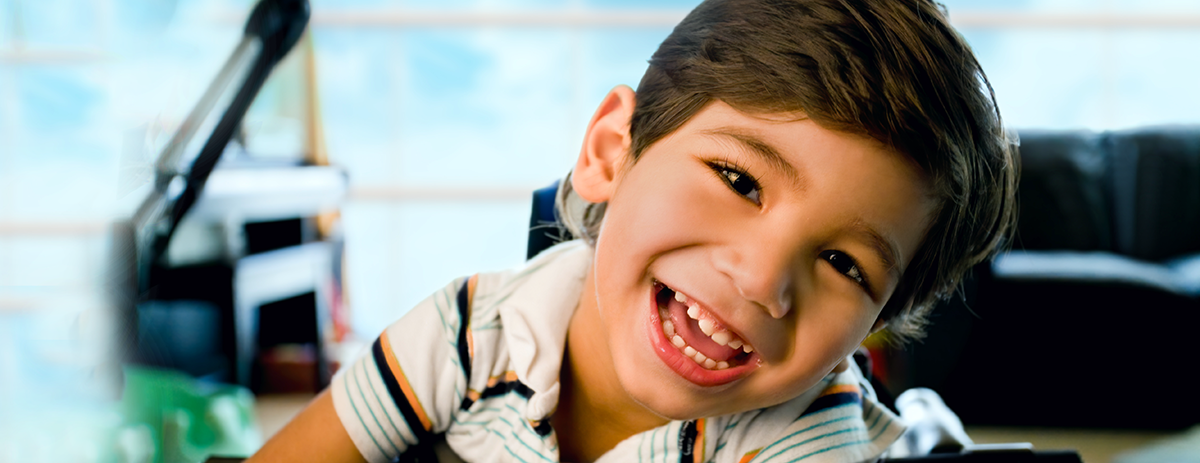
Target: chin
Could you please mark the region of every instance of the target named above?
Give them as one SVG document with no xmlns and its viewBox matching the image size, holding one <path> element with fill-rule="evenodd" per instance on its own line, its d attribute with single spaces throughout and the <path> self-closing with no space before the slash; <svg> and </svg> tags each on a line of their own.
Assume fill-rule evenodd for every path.
<svg viewBox="0 0 1200 463">
<path fill-rule="evenodd" d="M 707 411 L 699 408 L 696 401 L 687 399 L 685 394 L 673 393 L 665 388 L 649 386 L 642 386 L 647 390 L 639 391 L 626 389 L 627 393 L 637 402 L 645 408 L 659 416 L 670 420 L 679 421 L 692 420 L 720 414 L 713 411 Z"/>
<path fill-rule="evenodd" d="M 642 407 L 659 416 L 670 420 L 683 421 L 726 414 L 730 411 L 717 410 L 704 396 L 699 395 L 685 384 L 674 384 L 679 379 L 671 377 L 670 371 L 659 371 L 646 365 L 636 366 L 630 365 L 626 368 L 617 368 L 618 380 L 627 395 Z M 647 360 L 658 361 L 655 357 Z"/>
<path fill-rule="evenodd" d="M 649 358 L 639 358 L 635 356 L 631 359 L 628 354 L 636 354 L 633 352 L 625 352 L 626 356 L 625 361 L 614 358 L 614 372 L 622 389 L 629 398 L 647 410 L 661 417 L 673 420 L 686 419 L 691 411 L 683 405 L 688 401 L 678 399 L 686 394 L 677 390 L 667 383 L 670 379 L 663 376 L 663 372 L 656 370 L 653 365 L 646 364 Z"/>
</svg>

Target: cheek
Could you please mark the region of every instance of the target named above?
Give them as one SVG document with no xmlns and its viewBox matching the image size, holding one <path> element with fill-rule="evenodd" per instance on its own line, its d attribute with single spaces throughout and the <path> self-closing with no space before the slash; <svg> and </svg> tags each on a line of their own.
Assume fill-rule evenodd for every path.
<svg viewBox="0 0 1200 463">
<path fill-rule="evenodd" d="M 620 245 L 635 249 L 642 249 L 655 253 L 697 242 L 706 236 L 721 230 L 723 224 L 731 223 L 722 216 L 724 198 L 720 197 L 712 186 L 707 184 L 708 179 L 696 174 L 687 175 L 683 172 L 663 173 L 648 169 L 629 179 L 628 188 L 619 191 L 608 207 L 605 232 L 620 238 Z"/>
<path fill-rule="evenodd" d="M 651 266 L 663 254 L 702 241 L 713 232 L 712 220 L 713 208 L 701 206 L 712 202 L 714 194 L 704 185 L 697 183 L 705 179 L 676 170 L 658 169 L 651 162 L 634 169 L 625 176 L 607 207 L 602 228 L 597 239 L 595 259 L 596 284 L 601 311 L 608 324 L 612 316 L 629 308 L 640 309 L 646 301 Z"/>
<path fill-rule="evenodd" d="M 793 343 L 793 355 L 805 359 L 804 363 L 814 366 L 818 369 L 831 368 L 856 349 L 867 336 L 878 315 L 878 310 L 865 310 L 860 301 L 833 297 L 826 297 L 815 301 L 799 314 L 796 320 Z M 846 314 L 857 314 L 850 317 Z"/>
</svg>

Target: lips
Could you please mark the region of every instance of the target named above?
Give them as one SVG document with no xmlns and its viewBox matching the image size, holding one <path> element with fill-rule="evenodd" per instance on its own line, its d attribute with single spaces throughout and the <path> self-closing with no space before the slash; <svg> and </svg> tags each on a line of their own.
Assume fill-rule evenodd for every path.
<svg viewBox="0 0 1200 463">
<path fill-rule="evenodd" d="M 758 367 L 758 357 L 751 345 L 731 330 L 714 314 L 696 301 L 664 284 L 655 282 L 651 299 L 651 311 L 650 336 L 656 352 L 662 361 L 679 375 L 693 383 L 702 386 L 716 386 L 742 378 Z"/>
</svg>

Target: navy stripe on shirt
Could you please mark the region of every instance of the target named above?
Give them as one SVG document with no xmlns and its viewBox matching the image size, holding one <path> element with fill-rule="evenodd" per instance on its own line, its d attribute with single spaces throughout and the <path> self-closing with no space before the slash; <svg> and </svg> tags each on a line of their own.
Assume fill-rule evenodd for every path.
<svg viewBox="0 0 1200 463">
<path fill-rule="evenodd" d="M 862 403 L 862 396 L 857 392 L 841 392 L 818 397 L 801 415 L 801 417 L 809 415 L 829 408 L 852 403 Z"/>
<path fill-rule="evenodd" d="M 457 301 L 459 316 L 459 328 L 457 336 L 457 350 L 464 375 L 469 381 L 471 370 L 471 361 L 469 349 L 469 345 L 467 341 L 467 331 L 469 326 L 470 314 L 469 283 L 471 278 L 467 278 L 463 283 L 457 295 Z"/>
<path fill-rule="evenodd" d="M 376 338 L 372 346 L 372 353 L 381 378 L 386 386 L 389 395 L 403 416 L 409 428 L 414 434 L 418 443 L 427 442 L 432 435 L 422 424 L 416 412 L 408 401 L 397 379 L 389 369 L 388 364 L 380 339 Z"/>
</svg>

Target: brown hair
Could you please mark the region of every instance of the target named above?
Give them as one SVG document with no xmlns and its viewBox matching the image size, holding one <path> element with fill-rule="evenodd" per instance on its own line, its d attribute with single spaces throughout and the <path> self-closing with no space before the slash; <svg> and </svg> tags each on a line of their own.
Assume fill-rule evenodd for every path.
<svg viewBox="0 0 1200 463">
<path fill-rule="evenodd" d="M 636 160 L 649 146 L 676 130 L 713 100 L 720 100 L 741 111 L 751 113 L 802 113 L 825 128 L 871 137 L 905 155 L 918 164 L 931 181 L 941 205 L 923 243 L 881 315 L 891 332 L 901 338 L 919 337 L 928 313 L 939 300 L 951 297 L 966 271 L 996 251 L 1014 221 L 1014 195 L 1018 166 L 1014 142 L 1005 134 L 989 81 L 963 38 L 951 27 L 939 7 L 928 0 L 707 0 L 695 8 L 660 45 L 637 89 L 635 109 L 630 122 L 632 160 Z M 603 215 L 603 205 L 583 205 L 580 212 L 563 214 L 576 235 L 592 241 Z M 563 189 L 559 206 L 569 206 L 569 186 Z"/>
</svg>

